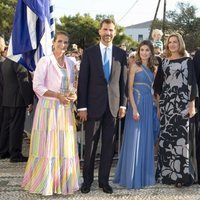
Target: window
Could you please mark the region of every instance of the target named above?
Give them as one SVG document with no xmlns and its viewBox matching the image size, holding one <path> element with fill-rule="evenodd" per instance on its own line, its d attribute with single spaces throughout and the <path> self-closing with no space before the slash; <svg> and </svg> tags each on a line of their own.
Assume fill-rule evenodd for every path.
<svg viewBox="0 0 200 200">
<path fill-rule="evenodd" d="M 139 42 L 143 41 L 143 36 L 144 35 L 140 34 L 138 36 L 138 42 Z"/>
</svg>

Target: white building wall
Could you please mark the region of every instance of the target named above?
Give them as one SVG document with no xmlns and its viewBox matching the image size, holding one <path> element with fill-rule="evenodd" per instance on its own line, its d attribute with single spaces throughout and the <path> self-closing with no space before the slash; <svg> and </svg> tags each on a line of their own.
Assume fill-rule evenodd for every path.
<svg viewBox="0 0 200 200">
<path fill-rule="evenodd" d="M 140 42 L 142 40 L 148 39 L 150 30 L 149 28 L 125 28 L 125 29 L 124 33 L 129 36 L 136 41 Z"/>
</svg>

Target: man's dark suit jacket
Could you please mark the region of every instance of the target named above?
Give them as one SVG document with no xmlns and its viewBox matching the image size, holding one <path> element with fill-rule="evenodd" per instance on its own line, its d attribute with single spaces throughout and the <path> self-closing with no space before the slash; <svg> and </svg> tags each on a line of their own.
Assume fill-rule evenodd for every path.
<svg viewBox="0 0 200 200">
<path fill-rule="evenodd" d="M 198 49 L 195 54 L 193 59 L 194 63 L 194 71 L 195 69 L 196 78 L 198 86 L 199 92 L 199 97 L 200 95 L 200 49 Z"/>
<path fill-rule="evenodd" d="M 0 62 L 0 107 L 2 104 L 3 90 L 3 80 L 1 66 L 2 68 L 2 62 Z"/>
<path fill-rule="evenodd" d="M 104 75 L 103 66 L 101 53 L 99 44 L 85 50 L 83 56 L 81 63 L 80 69 L 78 89 L 78 108 L 87 108 L 89 118 L 93 118 L 97 119 L 101 117 L 105 111 L 108 102 L 111 113 L 113 117 L 117 117 L 118 111 L 120 106 L 126 107 L 127 99 L 125 93 L 125 89 L 127 81 L 127 67 L 126 52 L 118 47 L 113 46 L 112 53 L 112 62 L 110 79 L 108 85 Z"/>
<path fill-rule="evenodd" d="M 2 106 L 7 107 L 23 107 L 33 103 L 33 95 L 32 84 L 29 73 L 25 67 L 7 58 L 6 59 L 2 65 L 3 86 L 3 95 Z"/>
</svg>

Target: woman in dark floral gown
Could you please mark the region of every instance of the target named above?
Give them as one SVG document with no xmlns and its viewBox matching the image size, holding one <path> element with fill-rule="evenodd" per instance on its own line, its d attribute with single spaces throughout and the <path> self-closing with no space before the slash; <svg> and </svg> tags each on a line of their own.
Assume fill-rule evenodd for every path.
<svg viewBox="0 0 200 200">
<path fill-rule="evenodd" d="M 162 87 L 162 91 L 156 93 L 160 93 L 160 136 L 159 141 L 158 164 L 156 174 L 157 181 L 164 184 L 175 184 L 175 186 L 180 187 L 183 185 L 188 186 L 195 182 L 197 177 L 196 170 L 195 145 L 195 133 L 194 128 L 191 124 L 195 114 L 195 99 L 197 95 L 197 90 L 194 69 L 192 60 L 188 57 L 185 56 L 185 45 L 181 35 L 177 33 L 173 33 L 168 38 L 166 44 L 166 58 L 163 59 L 162 64 L 163 83 Z"/>
</svg>

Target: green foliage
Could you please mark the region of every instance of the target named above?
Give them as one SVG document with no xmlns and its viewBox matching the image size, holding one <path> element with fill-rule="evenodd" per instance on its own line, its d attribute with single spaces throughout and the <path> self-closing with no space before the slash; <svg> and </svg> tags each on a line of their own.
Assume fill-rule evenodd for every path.
<svg viewBox="0 0 200 200">
<path fill-rule="evenodd" d="M 82 17 L 79 13 L 74 16 L 64 16 L 60 18 L 59 22 L 59 24 L 57 20 L 56 26 L 56 30 L 62 30 L 68 32 L 70 35 L 70 41 L 72 44 L 75 43 L 80 47 L 83 48 L 96 44 L 99 40 L 99 33 L 98 35 L 99 24 L 103 19 L 108 18 L 112 18 L 114 21 L 114 16 L 112 15 L 96 15 L 96 18 L 94 19 L 88 14 L 84 14 Z M 4 37 L 6 41 L 9 41 L 12 30 L 12 27 L 14 16 L 17 0 L 1 0 L 0 5 L 0 25 L 1 29 L 0 34 Z M 124 42 L 129 45 L 130 44 L 131 45 L 133 41 L 128 37 L 124 35 L 121 35 L 117 34 L 116 38 L 114 42 L 117 45 L 122 44 L 120 43 Z M 123 27 L 117 26 L 117 33 L 120 33 L 123 31 Z"/>
<path fill-rule="evenodd" d="M 197 47 L 200 46 L 200 28 L 199 30 L 200 24 L 200 18 L 196 17 L 196 14 L 197 8 L 196 8 L 188 3 L 177 2 L 177 9 L 175 10 L 170 11 L 166 12 L 165 31 L 165 36 L 167 36 L 171 33 L 174 32 L 178 32 L 182 35 L 186 45 L 187 50 L 191 52 L 192 51 Z M 153 28 L 157 28 L 161 29 L 162 25 L 162 20 L 156 20 L 156 21 Z"/>
<path fill-rule="evenodd" d="M 0 5 L 0 28 L 1 26 L 0 35 L 1 35 L 6 39 L 4 40 L 8 41 L 10 37 L 12 31 L 12 27 L 13 21 L 17 0 L 1 0 Z"/>
<path fill-rule="evenodd" d="M 197 8 L 187 3 L 178 2 L 176 10 L 168 11 L 166 13 L 166 19 L 164 24 L 165 36 L 173 32 L 177 31 L 181 33 L 184 39 L 188 51 L 192 51 L 195 47 L 200 46 L 200 18 L 196 17 Z M 96 44 L 99 40 L 99 36 L 98 32 L 100 20 L 101 21 L 106 18 L 111 18 L 114 20 L 114 15 L 103 15 L 97 14 L 94 20 L 89 14 L 82 15 L 78 14 L 74 16 L 64 16 L 60 18 L 60 22 L 56 24 L 56 30 L 63 30 L 69 33 L 71 37 L 71 43 L 76 43 L 79 47 L 84 48 Z M 11 34 L 16 4 L 18 0 L 1 0 L 0 5 L 0 28 L 1 26 L 0 35 L 4 36 L 7 41 L 9 40 Z M 116 45 L 120 45 L 121 43 L 125 43 L 128 49 L 137 46 L 137 42 L 132 40 L 130 37 L 123 34 L 124 28 L 117 25 L 117 34 L 113 42 Z M 163 29 L 163 21 L 158 19 L 153 23 L 153 28 Z"/>
<path fill-rule="evenodd" d="M 113 43 L 117 46 L 121 46 L 119 45 L 123 43 L 126 44 L 127 51 L 128 50 L 131 48 L 136 48 L 138 44 L 138 42 L 134 41 L 131 37 L 126 35 L 121 32 L 121 33 L 119 32 L 114 39 Z"/>
<path fill-rule="evenodd" d="M 107 18 L 111 19 L 115 21 L 114 19 L 114 15 L 105 15 L 97 14 L 95 18 L 95 20 L 96 20 L 100 22 L 104 19 L 109 19 Z"/>
<path fill-rule="evenodd" d="M 196 8 L 188 3 L 187 4 L 181 3 L 179 2 L 177 5 L 179 9 L 179 12 L 175 11 L 170 11 L 167 15 L 171 24 L 170 32 L 174 32 L 176 31 L 182 34 L 184 40 L 186 44 L 186 47 L 188 51 L 192 51 L 198 46 L 200 46 L 200 31 L 198 27 L 200 27 L 200 18 L 197 18 L 196 15 L 197 8 Z"/>
<path fill-rule="evenodd" d="M 95 44 L 99 43 L 99 36 L 98 31 L 100 23 L 103 19 L 108 18 L 112 18 L 114 21 L 114 16 L 110 15 L 96 15 L 96 18 L 94 19 L 88 14 L 84 14 L 84 16 L 79 15 L 81 14 L 77 14 L 74 16 L 64 16 L 60 18 L 60 23 L 56 23 L 56 30 L 62 30 L 68 32 L 70 35 L 70 40 L 71 44 L 75 43 L 76 44 L 83 49 Z M 117 25 L 116 24 L 117 34 L 114 41 L 114 45 L 119 45 L 123 42 L 131 46 L 135 44 L 131 38 L 123 34 L 123 32 L 124 28 Z"/>
<path fill-rule="evenodd" d="M 60 23 L 56 25 L 56 30 L 62 30 L 68 32 L 70 35 L 70 41 L 71 43 L 75 43 L 80 47 L 82 48 L 87 47 L 98 42 L 98 31 L 99 22 L 94 20 L 95 19 L 91 18 L 89 14 L 84 14 L 84 16 L 79 15 L 81 14 L 77 14 L 74 16 L 64 16 L 60 18 Z"/>
</svg>

